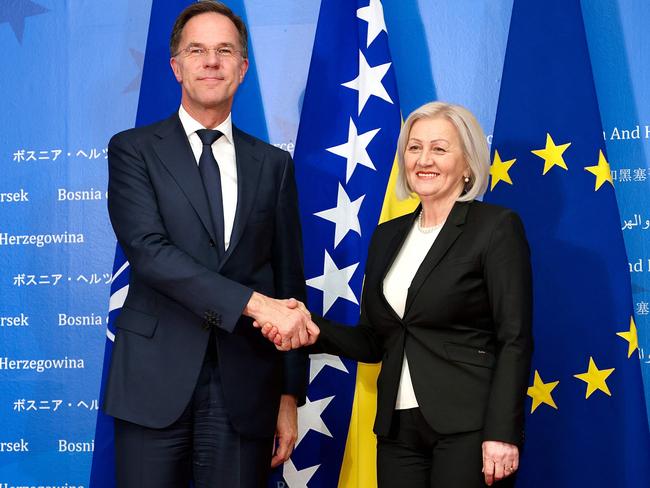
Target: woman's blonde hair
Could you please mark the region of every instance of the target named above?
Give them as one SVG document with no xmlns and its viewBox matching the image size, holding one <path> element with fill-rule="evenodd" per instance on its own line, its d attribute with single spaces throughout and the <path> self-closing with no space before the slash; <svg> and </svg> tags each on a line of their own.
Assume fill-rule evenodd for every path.
<svg viewBox="0 0 650 488">
<path fill-rule="evenodd" d="M 460 138 L 465 159 L 470 172 L 469 181 L 465 185 L 464 191 L 456 201 L 471 201 L 483 195 L 487 189 L 490 163 L 490 157 L 486 137 L 479 123 L 470 111 L 461 106 L 443 102 L 430 102 L 414 110 L 408 117 L 402 126 L 398 140 L 398 166 L 399 170 L 395 188 L 395 193 L 398 199 L 403 200 L 411 196 L 413 192 L 408 183 L 404 168 L 404 156 L 411 129 L 415 122 L 422 119 L 446 118 L 455 126 Z"/>
</svg>

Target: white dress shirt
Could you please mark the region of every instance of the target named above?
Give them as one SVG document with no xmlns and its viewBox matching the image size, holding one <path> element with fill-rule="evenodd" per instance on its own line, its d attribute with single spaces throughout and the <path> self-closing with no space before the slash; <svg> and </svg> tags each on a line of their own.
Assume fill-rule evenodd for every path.
<svg viewBox="0 0 650 488">
<path fill-rule="evenodd" d="M 224 249 L 228 250 L 234 222 L 238 196 L 237 185 L 237 172 L 235 148 L 232 133 L 232 127 L 231 114 L 219 125 L 210 129 L 219 130 L 223 135 L 212 144 L 213 154 L 218 164 L 221 178 L 224 220 Z M 197 164 L 197 166 L 204 146 L 195 131 L 207 128 L 191 117 L 181 104 L 178 112 L 181 123 L 187 136 Z"/>
<path fill-rule="evenodd" d="M 428 229 L 425 233 L 418 228 L 417 219 L 394 261 L 383 282 L 383 291 L 385 298 L 401 319 L 404 315 L 408 289 L 415 275 L 442 228 L 442 224 Z M 404 353 L 402 369 L 395 407 L 396 410 L 415 408 L 419 407 L 413 387 L 406 353 Z"/>
</svg>

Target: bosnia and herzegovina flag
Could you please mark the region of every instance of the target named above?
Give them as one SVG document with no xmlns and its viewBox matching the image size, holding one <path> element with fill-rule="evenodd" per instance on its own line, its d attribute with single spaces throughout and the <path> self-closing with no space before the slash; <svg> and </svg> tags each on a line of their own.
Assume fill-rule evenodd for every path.
<svg viewBox="0 0 650 488">
<path fill-rule="evenodd" d="M 523 219 L 531 248 L 534 284 L 534 328 L 535 350 L 530 382 L 526 434 L 518 486 L 589 487 L 646 487 L 650 482 L 650 442 L 641 380 L 628 267 L 611 174 L 606 154 L 602 128 L 579 0 L 549 0 L 542 2 L 515 0 L 509 35 L 494 134 L 490 189 L 485 199 L 515 209 Z"/>
<path fill-rule="evenodd" d="M 322 0 L 295 152 L 296 172 L 302 217 L 309 309 L 343 323 L 356 325 L 359 315 L 359 305 L 368 243 L 380 218 L 394 158 L 401 117 L 382 4 L 379 0 Z M 375 385 L 377 366 L 359 364 L 330 355 L 311 355 L 310 382 L 307 404 L 299 410 L 299 436 L 294 454 L 283 470 L 284 482 L 290 487 L 375 486 L 375 440 L 372 429 L 376 407 Z"/>
<path fill-rule="evenodd" d="M 135 126 L 142 126 L 168 117 L 180 107 L 180 90 L 169 66 L 169 40 L 173 24 L 179 13 L 193 1 L 190 0 L 153 0 L 151 10 L 144 65 Z M 249 54 L 250 66 L 245 81 L 239 88 L 233 109 L 233 122 L 240 128 L 264 140 L 268 139 L 266 124 L 252 49 L 249 45 Z M 94 488 L 115 488 L 114 462 L 113 419 L 99 410 L 96 424 L 95 441 L 89 487 Z M 102 399 L 109 366 L 115 330 L 115 322 L 128 292 L 129 274 L 129 264 L 118 244 L 116 249 L 110 293 L 109 314 L 100 397 Z M 245 20 L 245 12 L 242 0 L 228 0 L 228 6 Z M 125 51 L 125 60 L 128 55 Z"/>
</svg>

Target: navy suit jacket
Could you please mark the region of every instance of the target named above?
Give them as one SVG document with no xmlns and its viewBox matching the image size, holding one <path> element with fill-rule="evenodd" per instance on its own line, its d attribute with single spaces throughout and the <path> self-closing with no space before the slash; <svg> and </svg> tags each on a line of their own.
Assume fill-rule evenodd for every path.
<svg viewBox="0 0 650 488">
<path fill-rule="evenodd" d="M 377 383 L 377 412 L 374 432 L 384 436 L 389 434 L 399 385 L 404 353 L 407 355 L 412 382 L 421 412 L 433 429 L 442 434 L 483 430 L 484 439 L 520 444 L 523 439 L 524 405 L 532 351 L 532 286 L 529 251 L 522 223 L 512 210 L 475 201 L 470 203 L 457 202 L 410 284 L 403 318 L 398 317 L 383 295 L 383 282 L 420 211 L 383 223 L 374 233 L 369 249 L 362 299 L 360 323 L 357 327 L 347 327 L 314 316 L 322 330 L 316 350 L 347 356 L 363 362 L 383 362 Z"/>
<path fill-rule="evenodd" d="M 241 314 L 253 291 L 277 298 L 305 298 L 301 236 L 293 164 L 289 154 L 233 128 L 237 170 L 238 200 L 230 245 L 223 259 L 219 259 L 206 196 L 197 164 L 179 118 L 175 115 L 153 125 L 120 132 L 111 139 L 108 149 L 109 171 L 108 208 L 115 234 L 131 265 L 128 295 L 116 323 L 117 329 L 104 403 L 106 414 L 147 427 L 162 428 L 174 422 L 189 403 L 201 369 L 211 330 L 215 333 L 220 371 L 228 413 L 235 428 L 242 434 L 257 437 L 274 435 L 281 393 L 292 393 L 303 402 L 306 388 L 306 356 L 301 352 L 281 353 L 252 326 L 252 321 Z"/>
</svg>

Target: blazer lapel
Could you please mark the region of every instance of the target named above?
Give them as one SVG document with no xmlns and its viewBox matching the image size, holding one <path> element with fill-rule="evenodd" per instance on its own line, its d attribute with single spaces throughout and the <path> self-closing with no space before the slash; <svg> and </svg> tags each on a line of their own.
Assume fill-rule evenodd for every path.
<svg viewBox="0 0 650 488">
<path fill-rule="evenodd" d="M 209 207 L 203 184 L 198 167 L 179 117 L 175 114 L 163 123 L 155 133 L 160 140 L 154 143 L 154 150 L 161 161 L 173 177 L 195 210 L 200 220 L 213 240 L 215 237 Z"/>
<path fill-rule="evenodd" d="M 439 263 L 453 244 L 462 233 L 462 226 L 464 225 L 469 207 L 469 202 L 456 202 L 440 232 L 416 273 L 412 281 L 408 291 L 404 316 L 406 316 L 417 294 L 425 281 L 432 271 Z"/>
<path fill-rule="evenodd" d="M 399 226 L 387 245 L 385 255 L 386 259 L 384 263 L 382 263 L 382 274 L 378 284 L 379 289 L 377 291 L 386 309 L 393 315 L 395 319 L 401 322 L 402 318 L 400 318 L 393 308 L 388 302 L 383 291 L 383 283 L 399 252 L 412 226 L 420 211 L 421 207 L 419 205 L 409 218 L 404 220 L 401 226 Z"/>
<path fill-rule="evenodd" d="M 236 158 L 238 195 L 237 198 L 237 205 L 231 238 L 228 249 L 222 261 L 222 265 L 226 261 L 231 254 L 241 238 L 248 218 L 252 209 L 260 180 L 260 176 L 263 163 L 263 158 L 260 156 L 259 151 L 255 151 L 255 140 L 249 137 L 238 129 L 233 126 L 233 135 Z"/>
</svg>

